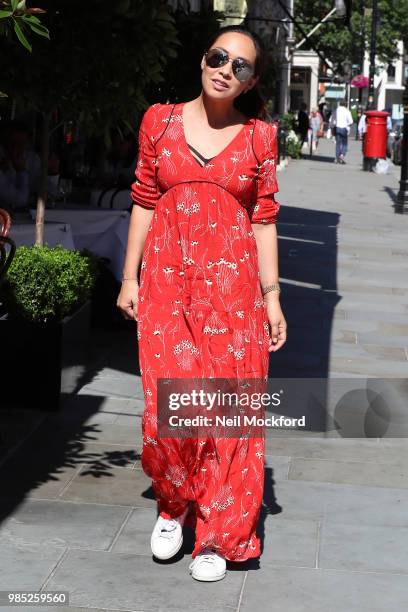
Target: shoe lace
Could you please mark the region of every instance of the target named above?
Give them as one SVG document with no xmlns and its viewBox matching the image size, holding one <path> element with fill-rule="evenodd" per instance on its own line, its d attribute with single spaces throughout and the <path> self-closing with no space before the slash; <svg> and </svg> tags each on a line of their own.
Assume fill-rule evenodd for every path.
<svg viewBox="0 0 408 612">
<path fill-rule="evenodd" d="M 202 554 L 204 555 L 200 555 L 200 560 L 206 562 L 214 563 L 215 561 L 215 555 L 213 554 Z"/>
<path fill-rule="evenodd" d="M 198 554 L 197 557 L 200 561 L 201 562 L 202 561 L 210 563 L 214 563 L 216 559 L 216 556 L 215 551 L 210 550 L 208 551 L 204 551 Z"/>
<path fill-rule="evenodd" d="M 159 537 L 163 537 L 167 539 L 171 539 L 173 537 L 174 533 L 173 533 L 176 528 L 178 524 L 178 522 L 174 519 L 167 519 L 167 520 L 166 524 L 162 526 L 160 532 Z"/>
</svg>

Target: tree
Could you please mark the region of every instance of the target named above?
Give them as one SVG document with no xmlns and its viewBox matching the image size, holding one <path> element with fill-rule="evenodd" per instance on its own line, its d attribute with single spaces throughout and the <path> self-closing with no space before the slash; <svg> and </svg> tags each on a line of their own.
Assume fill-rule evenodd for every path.
<svg viewBox="0 0 408 612">
<path fill-rule="evenodd" d="M 161 102 L 187 100 L 199 95 L 201 88 L 201 72 L 200 63 L 208 41 L 219 30 L 219 21 L 224 14 L 202 5 L 200 12 L 190 12 L 179 6 L 172 12 L 181 45 L 179 53 L 174 58 L 170 58 L 163 73 L 164 80 L 157 84 L 153 84 L 151 95 L 152 99 Z"/>
<path fill-rule="evenodd" d="M 42 117 L 41 140 L 42 176 L 37 205 L 36 232 L 36 244 L 43 244 L 44 213 L 47 194 L 47 173 L 49 138 L 52 113 L 56 108 L 62 121 L 74 120 L 85 127 L 90 134 L 108 134 L 111 126 L 120 122 L 134 130 L 139 117 L 149 103 L 146 94 L 153 85 L 163 80 L 163 71 L 169 59 L 175 56 L 178 43 L 176 28 L 166 2 L 159 0 L 117 0 L 109 4 L 104 0 L 41 0 L 45 12 L 44 23 L 51 33 L 50 40 L 39 38 L 33 40 L 33 52 L 29 57 L 17 41 L 0 39 L 0 69 L 2 87 L 9 96 L 21 101 L 29 108 L 35 109 Z"/>
<path fill-rule="evenodd" d="M 49 33 L 46 27 L 42 25 L 36 14 L 46 12 L 39 8 L 26 8 L 26 0 L 0 0 L 0 35 L 7 36 L 12 29 L 20 42 L 28 51 L 32 52 L 32 47 L 27 36 L 29 30 L 44 37 L 49 38 Z"/>
<path fill-rule="evenodd" d="M 361 15 L 360 8 L 363 3 L 368 10 L 372 5 L 371 0 L 365 0 L 364 3 L 353 1 L 350 19 L 350 28 L 345 27 L 339 19 L 326 22 L 313 34 L 303 48 L 311 48 L 311 44 L 315 44 L 323 53 L 328 60 L 332 62 L 338 75 L 343 73 L 342 62 L 347 58 L 353 63 L 360 64 L 361 49 L 369 50 L 371 27 L 371 17 L 368 13 Z M 398 40 L 408 41 L 408 14 L 406 0 L 379 0 L 379 20 L 377 38 L 377 54 L 379 61 L 388 64 L 398 56 L 397 45 Z M 296 18 L 308 33 L 334 6 L 334 0 L 317 0 L 313 2 L 306 0 L 295 0 L 295 14 Z M 303 37 L 300 33 L 295 32 L 299 41 Z M 365 27 L 361 28 L 363 18 Z"/>
</svg>

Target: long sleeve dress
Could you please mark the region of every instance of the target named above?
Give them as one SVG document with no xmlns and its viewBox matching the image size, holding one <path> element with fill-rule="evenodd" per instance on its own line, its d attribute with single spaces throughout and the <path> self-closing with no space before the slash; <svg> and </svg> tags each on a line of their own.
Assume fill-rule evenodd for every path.
<svg viewBox="0 0 408 612">
<path fill-rule="evenodd" d="M 190 502 L 190 512 L 185 522 L 196 528 L 196 543 L 192 555 L 193 559 L 204 547 L 212 547 L 230 561 L 243 561 L 260 555 L 260 542 L 256 529 L 262 504 L 264 480 L 264 437 L 218 438 L 160 438 L 157 426 L 157 378 L 232 377 L 268 379 L 270 330 L 261 291 L 256 240 L 251 223 L 275 223 L 280 205 L 276 200 L 277 125 L 250 117 L 232 141 L 215 157 L 200 163 L 187 142 L 183 124 L 183 103 L 171 104 L 156 103 L 150 106 L 143 116 L 139 132 L 139 157 L 131 192 L 133 204 L 154 210 L 144 247 L 140 275 L 137 335 L 139 346 L 139 361 L 145 400 L 142 424 L 143 445 L 141 462 L 144 471 L 151 479 L 160 515 L 167 518 L 179 516 Z"/>
</svg>

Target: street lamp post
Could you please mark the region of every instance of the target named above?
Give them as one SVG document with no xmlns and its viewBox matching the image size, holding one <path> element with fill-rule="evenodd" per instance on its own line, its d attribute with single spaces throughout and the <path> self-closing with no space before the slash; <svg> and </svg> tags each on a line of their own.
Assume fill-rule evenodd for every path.
<svg viewBox="0 0 408 612">
<path fill-rule="evenodd" d="M 343 81 L 345 85 L 345 97 L 347 105 L 347 107 L 349 107 L 350 101 L 350 84 L 352 73 L 352 65 L 351 61 L 347 60 L 342 61 L 343 73 Z"/>
<path fill-rule="evenodd" d="M 408 49 L 404 48 L 404 55 L 405 87 L 403 95 L 403 111 L 404 115 L 402 139 L 400 187 L 397 197 L 397 212 L 408 213 Z"/>
<path fill-rule="evenodd" d="M 378 13 L 378 0 L 372 0 L 372 23 L 371 32 L 370 55 L 369 82 L 368 100 L 367 105 L 367 110 L 375 110 L 375 93 L 374 84 L 375 68 L 376 46 L 377 31 Z"/>
<path fill-rule="evenodd" d="M 365 27 L 365 0 L 360 0 L 359 8 L 361 17 L 360 22 L 360 51 L 359 49 L 360 55 L 360 74 L 364 75 L 365 46 L 365 40 L 366 36 Z M 359 109 L 363 108 L 362 107 L 362 101 L 363 89 L 362 86 L 359 90 L 359 96 L 358 101 Z M 356 129 L 356 133 L 358 136 L 358 132 Z"/>
</svg>

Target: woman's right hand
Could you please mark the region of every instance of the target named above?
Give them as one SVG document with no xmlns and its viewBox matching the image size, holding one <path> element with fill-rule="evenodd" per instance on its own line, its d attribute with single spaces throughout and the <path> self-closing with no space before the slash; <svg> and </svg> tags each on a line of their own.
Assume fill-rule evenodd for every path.
<svg viewBox="0 0 408 612">
<path fill-rule="evenodd" d="M 117 306 L 121 312 L 125 319 L 130 320 L 134 319 L 137 322 L 138 302 L 139 285 L 137 280 L 124 280 L 116 303 Z"/>
</svg>

